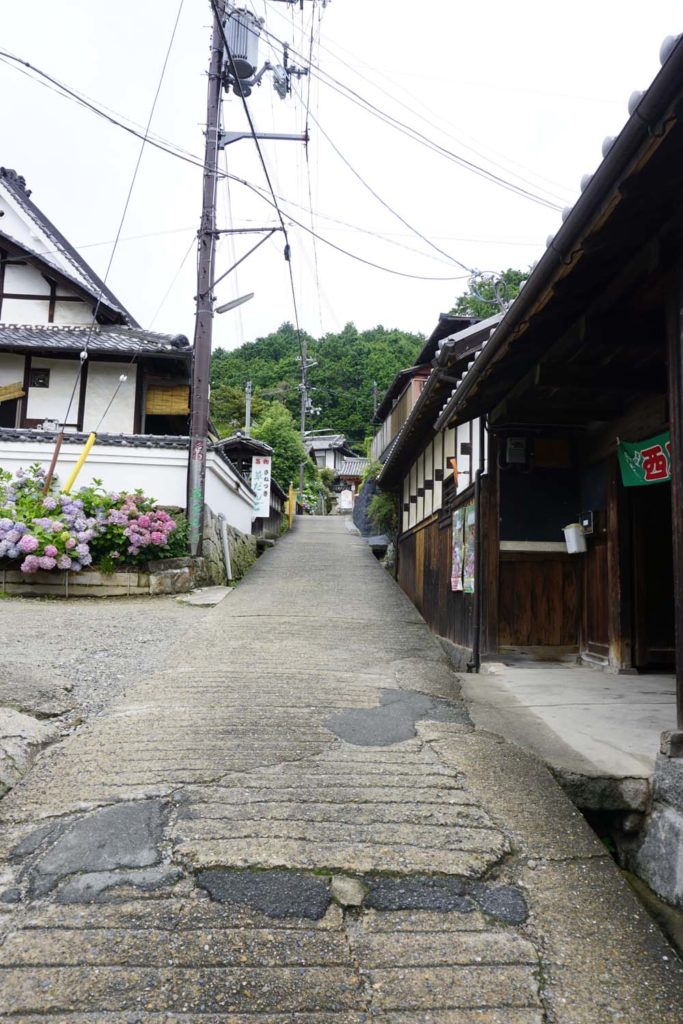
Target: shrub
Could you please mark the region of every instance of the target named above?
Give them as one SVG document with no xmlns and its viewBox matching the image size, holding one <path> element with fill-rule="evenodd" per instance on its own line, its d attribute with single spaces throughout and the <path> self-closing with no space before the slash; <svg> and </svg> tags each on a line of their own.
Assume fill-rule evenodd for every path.
<svg viewBox="0 0 683 1024">
<path fill-rule="evenodd" d="M 99 480 L 74 495 L 59 493 L 55 481 L 47 495 L 43 495 L 45 472 L 39 465 L 34 465 L 26 472 L 20 469 L 14 478 L 7 472 L 0 469 L 0 559 L 14 560 L 25 574 L 56 569 L 77 571 L 95 562 L 111 572 L 120 564 L 139 564 L 147 560 L 151 553 L 168 548 L 170 539 L 177 527 L 173 518 L 140 491 L 115 493 L 105 492 Z"/>
</svg>

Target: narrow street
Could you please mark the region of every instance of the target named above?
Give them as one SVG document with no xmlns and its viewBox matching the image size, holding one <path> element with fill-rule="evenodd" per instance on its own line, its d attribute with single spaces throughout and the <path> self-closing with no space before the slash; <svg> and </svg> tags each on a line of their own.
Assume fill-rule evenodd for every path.
<svg viewBox="0 0 683 1024">
<path fill-rule="evenodd" d="M 340 517 L 301 519 L 222 603 L 212 610 L 186 608 L 197 627 L 178 631 L 178 643 L 159 671 L 147 673 L 66 739 L 51 746 L 0 803 L 0 1021 L 129 1024 L 178 1021 L 187 1024 L 361 1024 L 679 1024 L 683 1018 L 683 974 L 680 963 L 623 881 L 611 858 L 540 762 L 494 735 L 473 729 L 447 658 L 411 603 Z"/>
</svg>

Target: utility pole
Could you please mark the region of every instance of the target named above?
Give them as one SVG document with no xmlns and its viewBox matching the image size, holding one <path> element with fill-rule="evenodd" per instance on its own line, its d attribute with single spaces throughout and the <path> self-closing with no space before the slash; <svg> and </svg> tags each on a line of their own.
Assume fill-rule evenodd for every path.
<svg viewBox="0 0 683 1024">
<path fill-rule="evenodd" d="M 187 505 L 190 553 L 194 556 L 201 555 L 203 531 L 211 353 L 212 343 L 213 299 L 212 290 L 216 236 L 216 199 L 218 144 L 224 43 L 220 18 L 224 16 L 225 0 L 217 0 L 217 11 L 214 15 L 207 97 L 207 119 L 205 145 L 202 216 L 198 239 L 198 266 L 195 327 L 192 368 L 190 443 L 188 470 Z"/>
<path fill-rule="evenodd" d="M 245 388 L 245 436 L 250 438 L 251 422 L 251 412 L 252 390 L 252 381 L 247 381 Z"/>
<path fill-rule="evenodd" d="M 302 372 L 300 388 L 301 397 L 300 418 L 300 428 L 302 443 L 305 443 L 306 416 L 308 395 L 307 382 L 307 345 L 305 333 L 303 334 L 301 348 Z M 304 460 L 300 463 L 299 482 L 299 494 L 302 498 L 304 489 L 305 455 Z"/>
</svg>

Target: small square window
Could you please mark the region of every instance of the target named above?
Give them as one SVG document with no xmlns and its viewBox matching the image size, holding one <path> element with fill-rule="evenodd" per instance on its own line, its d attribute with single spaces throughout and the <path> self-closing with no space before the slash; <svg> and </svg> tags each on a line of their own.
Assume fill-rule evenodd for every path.
<svg viewBox="0 0 683 1024">
<path fill-rule="evenodd" d="M 34 388 L 49 388 L 50 374 L 50 369 L 31 369 L 29 375 L 29 387 Z"/>
</svg>

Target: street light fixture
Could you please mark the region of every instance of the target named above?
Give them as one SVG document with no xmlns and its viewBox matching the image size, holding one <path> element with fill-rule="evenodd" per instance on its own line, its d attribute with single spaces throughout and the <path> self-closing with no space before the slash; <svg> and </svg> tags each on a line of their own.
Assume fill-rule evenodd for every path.
<svg viewBox="0 0 683 1024">
<path fill-rule="evenodd" d="M 221 314 L 233 309 L 253 298 L 255 293 L 250 293 L 232 300 L 220 306 L 216 307 L 215 311 L 217 314 Z"/>
</svg>

